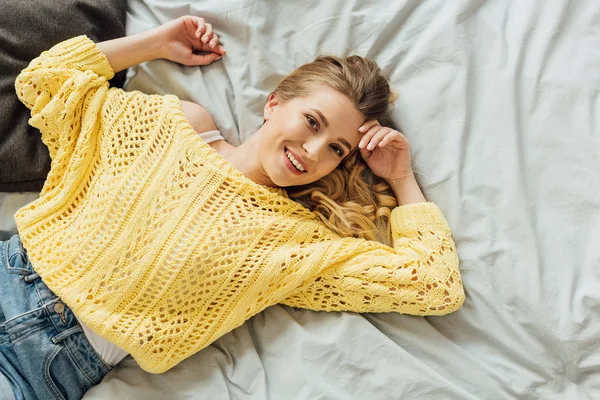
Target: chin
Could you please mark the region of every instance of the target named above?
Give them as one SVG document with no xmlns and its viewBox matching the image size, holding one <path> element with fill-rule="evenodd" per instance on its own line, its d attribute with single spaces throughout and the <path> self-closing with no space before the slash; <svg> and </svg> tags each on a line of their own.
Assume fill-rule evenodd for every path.
<svg viewBox="0 0 600 400">
<path fill-rule="evenodd" d="M 281 185 L 281 187 L 303 186 L 316 182 L 318 180 L 308 179 L 309 180 L 303 179 L 303 180 L 299 180 L 295 182 L 291 181 L 288 181 L 286 185 Z"/>
</svg>

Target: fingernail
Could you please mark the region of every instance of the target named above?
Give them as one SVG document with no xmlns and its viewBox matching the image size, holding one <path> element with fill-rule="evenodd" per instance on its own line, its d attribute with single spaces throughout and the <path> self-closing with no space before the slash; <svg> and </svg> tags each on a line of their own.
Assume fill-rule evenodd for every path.
<svg viewBox="0 0 600 400">
<path fill-rule="evenodd" d="M 220 56 L 216 58 L 215 61 L 220 59 L 223 57 L 221 56 Z"/>
<path fill-rule="evenodd" d="M 374 146 L 373 147 L 373 143 L 370 143 L 367 147 L 368 150 L 372 150 Z"/>
<path fill-rule="evenodd" d="M 364 132 L 365 131 L 365 127 L 363 126 L 359 128 L 360 133 L 361 132 Z"/>
<path fill-rule="evenodd" d="M 364 147 L 364 140 L 361 140 L 359 144 L 360 149 L 361 148 Z"/>
</svg>

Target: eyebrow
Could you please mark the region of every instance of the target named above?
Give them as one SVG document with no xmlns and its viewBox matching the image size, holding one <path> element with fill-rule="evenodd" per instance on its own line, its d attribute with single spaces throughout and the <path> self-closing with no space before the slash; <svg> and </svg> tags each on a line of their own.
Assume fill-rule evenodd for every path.
<svg viewBox="0 0 600 400">
<path fill-rule="evenodd" d="M 327 120 L 320 110 L 312 108 L 310 109 L 312 110 L 318 114 L 320 118 L 323 122 L 325 126 L 326 127 L 330 126 Z M 338 137 L 337 141 L 338 140 L 339 141 L 348 148 L 348 151 L 351 151 L 351 146 L 348 141 L 341 137 Z"/>
</svg>

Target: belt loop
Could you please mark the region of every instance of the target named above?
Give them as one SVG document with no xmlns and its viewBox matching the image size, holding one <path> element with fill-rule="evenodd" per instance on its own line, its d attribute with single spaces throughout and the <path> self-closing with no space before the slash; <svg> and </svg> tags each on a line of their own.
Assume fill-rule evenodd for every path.
<svg viewBox="0 0 600 400">
<path fill-rule="evenodd" d="M 39 278 L 39 274 L 36 272 L 33 273 L 25 276 L 23 278 L 25 282 L 30 282 L 35 280 L 35 279 Z"/>
</svg>

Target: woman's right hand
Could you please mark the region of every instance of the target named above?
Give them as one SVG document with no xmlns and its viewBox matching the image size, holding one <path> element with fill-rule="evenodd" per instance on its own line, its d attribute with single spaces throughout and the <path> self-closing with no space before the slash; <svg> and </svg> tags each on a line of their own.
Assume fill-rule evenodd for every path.
<svg viewBox="0 0 600 400">
<path fill-rule="evenodd" d="M 161 57 L 188 66 L 194 66 L 207 65 L 218 59 L 227 53 L 225 49 L 220 45 L 218 36 L 214 32 L 210 23 L 206 23 L 205 19 L 201 17 L 191 16 L 183 16 L 168 22 L 156 28 L 157 40 L 161 41 Z M 208 52 L 210 54 L 195 54 L 196 51 Z"/>
</svg>

